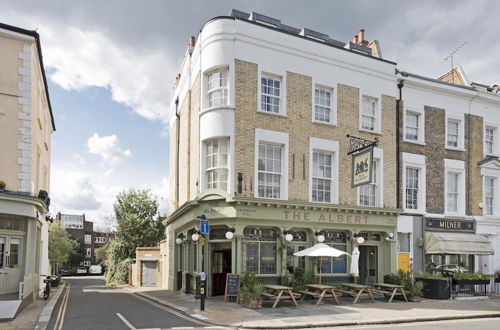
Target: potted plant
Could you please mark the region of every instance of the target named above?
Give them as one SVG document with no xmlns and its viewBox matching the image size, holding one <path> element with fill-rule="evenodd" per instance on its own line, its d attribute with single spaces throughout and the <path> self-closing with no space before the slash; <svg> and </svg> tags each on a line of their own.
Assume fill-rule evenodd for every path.
<svg viewBox="0 0 500 330">
<path fill-rule="evenodd" d="M 490 279 L 491 275 L 480 273 L 482 272 L 475 273 L 455 272 L 453 275 L 453 279 L 452 284 L 455 285 L 486 285 L 490 283 Z"/>
<path fill-rule="evenodd" d="M 424 273 L 418 275 L 416 279 L 417 281 L 422 283 L 423 285 L 422 291 L 423 297 L 430 299 L 446 300 L 450 300 L 450 282 L 449 278 L 443 277 L 442 274 L 437 273 L 437 274 Z"/>
<path fill-rule="evenodd" d="M 5 190 L 6 184 L 3 180 L 0 180 L 0 191 L 1 191 Z"/>
<path fill-rule="evenodd" d="M 240 304 L 246 307 L 253 309 L 257 309 L 262 307 L 262 299 L 263 285 L 257 282 L 255 272 L 246 271 L 241 277 L 239 298 Z"/>
<path fill-rule="evenodd" d="M 497 270 L 495 273 L 495 283 L 500 283 L 500 270 Z"/>
</svg>

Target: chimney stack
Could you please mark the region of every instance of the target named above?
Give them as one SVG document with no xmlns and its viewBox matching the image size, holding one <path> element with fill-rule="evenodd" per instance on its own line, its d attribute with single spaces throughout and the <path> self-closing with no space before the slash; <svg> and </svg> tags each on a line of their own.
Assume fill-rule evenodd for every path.
<svg viewBox="0 0 500 330">
<path fill-rule="evenodd" d="M 358 35 L 354 35 L 352 39 L 352 43 L 357 44 L 358 44 Z"/>
<path fill-rule="evenodd" d="M 181 75 L 179 74 L 177 74 L 175 80 L 176 78 L 176 83 L 178 83 L 180 79 Z"/>
<path fill-rule="evenodd" d="M 365 30 L 364 29 L 360 29 L 359 32 L 359 42 L 360 44 L 365 40 L 364 37 Z"/>
<path fill-rule="evenodd" d="M 192 36 L 189 38 L 189 42 L 188 44 L 190 48 L 194 48 L 196 41 L 196 37 Z"/>
</svg>

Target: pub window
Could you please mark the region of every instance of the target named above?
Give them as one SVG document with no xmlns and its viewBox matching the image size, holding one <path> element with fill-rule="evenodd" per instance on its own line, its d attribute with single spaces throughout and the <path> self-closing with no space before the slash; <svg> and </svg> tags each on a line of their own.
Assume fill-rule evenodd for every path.
<svg viewBox="0 0 500 330">
<path fill-rule="evenodd" d="M 347 272 L 347 262 L 346 255 L 343 255 L 339 257 L 324 257 L 320 259 L 321 261 L 318 265 L 317 271 L 326 274 L 343 274 Z M 323 231 L 325 234 L 325 239 L 324 243 L 337 249 L 343 251 L 347 251 L 347 235 L 345 232 L 333 231 Z"/>
<path fill-rule="evenodd" d="M 226 227 L 216 227 L 210 229 L 209 239 L 212 240 L 226 240 L 225 233 L 226 235 L 227 229 Z"/>
<path fill-rule="evenodd" d="M 305 257 L 297 257 L 293 255 L 295 253 L 305 249 L 306 245 L 307 237 L 304 231 L 293 232 L 293 241 L 289 243 L 286 249 L 286 268 L 290 274 L 294 274 L 294 269 L 299 268 L 305 269 Z"/>
<path fill-rule="evenodd" d="M 244 231 L 244 244 L 246 255 L 246 270 L 254 272 L 258 274 L 276 274 L 277 268 L 277 234 L 276 230 L 269 228 L 246 228 Z"/>
</svg>

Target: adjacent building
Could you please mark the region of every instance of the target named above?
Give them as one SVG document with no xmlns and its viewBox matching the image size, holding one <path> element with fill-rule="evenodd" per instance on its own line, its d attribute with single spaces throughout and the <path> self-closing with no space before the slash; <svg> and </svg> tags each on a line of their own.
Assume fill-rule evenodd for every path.
<svg viewBox="0 0 500 330">
<path fill-rule="evenodd" d="M 350 257 L 324 258 L 322 262 L 294 257 L 293 253 L 320 241 L 350 253 L 357 246 L 361 252 L 359 282 L 371 284 L 382 280 L 383 275 L 397 270 L 397 220 L 400 213 L 397 203 L 397 159 L 396 132 L 398 88 L 395 63 L 382 58 L 378 42 L 366 42 L 363 29 L 349 42 L 340 42 L 321 32 L 287 26 L 276 19 L 256 13 L 249 14 L 233 10 L 230 16 L 214 18 L 204 25 L 197 38 L 191 37 L 173 95 L 170 122 L 170 167 L 172 212 L 167 221 L 167 239 L 162 245 L 162 286 L 171 289 L 193 291 L 196 286 L 196 274 L 207 272 L 208 294 L 213 295 L 223 294 L 227 273 L 256 272 L 259 280 L 268 283 L 278 283 L 298 267 L 320 274 L 324 283 L 350 281 Z M 351 143 L 348 134 L 378 143 L 374 150 L 373 179 L 371 184 L 352 188 L 351 157 L 348 153 Z M 199 218 L 203 215 L 209 220 L 210 233 L 202 236 Z"/>
<path fill-rule="evenodd" d="M 0 23 L 0 100 L 0 262 L 0 295 L 18 293 L 19 300 L 38 295 L 42 280 L 39 275 L 51 274 L 48 256 L 48 215 L 50 183 L 51 145 L 51 134 L 55 131 L 55 127 L 42 58 L 40 35 L 36 32 Z"/>
</svg>

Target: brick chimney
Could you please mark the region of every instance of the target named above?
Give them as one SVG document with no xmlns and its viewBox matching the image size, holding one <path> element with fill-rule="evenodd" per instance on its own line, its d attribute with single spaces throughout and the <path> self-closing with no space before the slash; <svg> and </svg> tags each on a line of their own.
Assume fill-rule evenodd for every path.
<svg viewBox="0 0 500 330">
<path fill-rule="evenodd" d="M 352 43 L 357 44 L 358 44 L 358 35 L 354 35 L 352 39 Z"/>
</svg>

